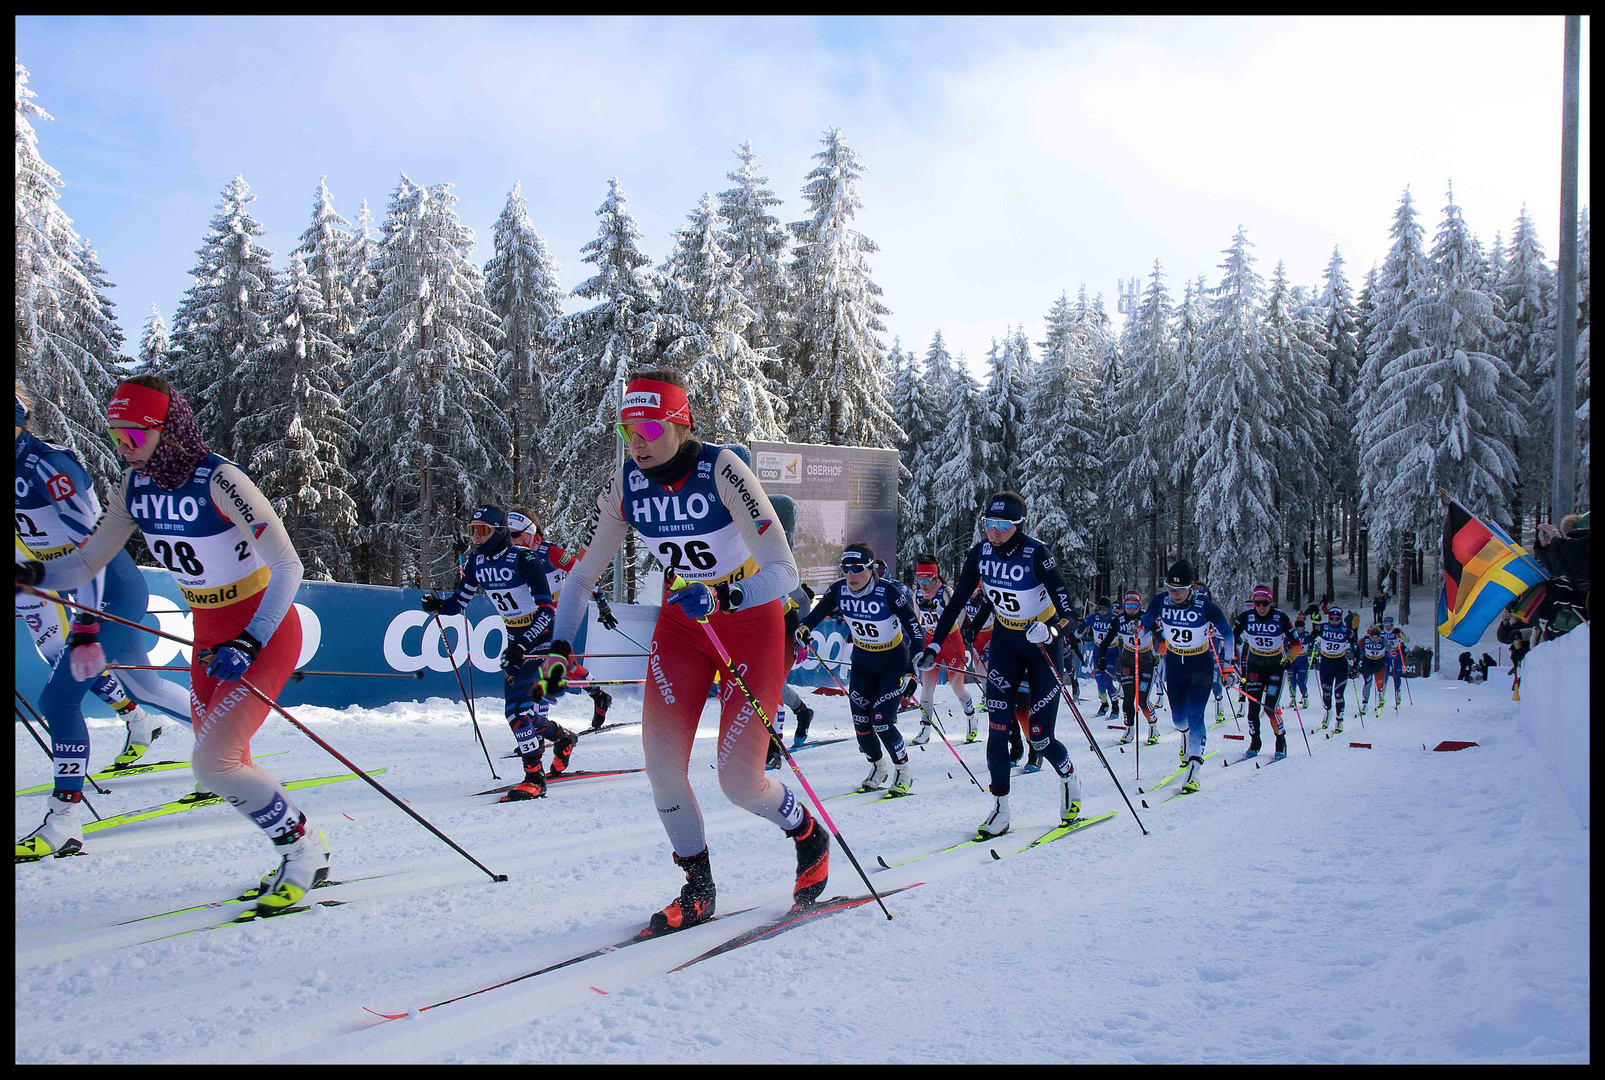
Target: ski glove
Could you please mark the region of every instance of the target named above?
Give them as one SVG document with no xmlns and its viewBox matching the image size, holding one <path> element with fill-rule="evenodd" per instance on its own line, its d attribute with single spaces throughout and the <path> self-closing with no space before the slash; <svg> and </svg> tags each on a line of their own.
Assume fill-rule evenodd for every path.
<svg viewBox="0 0 1605 1080">
<path fill-rule="evenodd" d="M 565 689 L 572 664 L 576 675 L 584 670 L 572 661 L 572 647 L 565 641 L 558 640 L 551 643 L 548 653 L 540 658 L 533 690 L 536 699 L 555 697 Z"/>
<path fill-rule="evenodd" d="M 527 653 L 525 646 L 519 641 L 515 639 L 509 639 L 505 647 L 501 659 L 501 666 L 504 671 L 512 669 L 523 662 Z"/>
<path fill-rule="evenodd" d="M 19 593 L 24 586 L 33 587 L 37 586 L 42 582 L 45 572 L 45 565 L 41 562 L 29 560 L 24 562 L 16 563 L 16 586 Z"/>
<path fill-rule="evenodd" d="M 940 649 L 933 645 L 927 645 L 918 655 L 915 659 L 915 667 L 918 672 L 923 673 L 928 672 L 936 667 Z"/>
<path fill-rule="evenodd" d="M 899 688 L 901 697 L 911 697 L 918 685 L 918 680 L 915 673 L 911 670 L 906 672 L 901 676 Z"/>
<path fill-rule="evenodd" d="M 421 609 L 427 612 L 436 613 L 441 612 L 443 598 L 434 592 L 425 592 L 421 599 Z"/>
<path fill-rule="evenodd" d="M 1026 631 L 1027 640 L 1034 644 L 1045 645 L 1051 642 L 1056 635 L 1056 631 L 1046 623 L 1040 622 L 1035 622 Z"/>
<path fill-rule="evenodd" d="M 246 631 L 242 631 L 237 637 L 217 647 L 206 669 L 206 674 L 223 682 L 236 682 L 242 678 L 261 650 L 262 644 Z"/>
<path fill-rule="evenodd" d="M 593 595 L 597 609 L 597 617 L 599 624 L 606 630 L 611 631 L 616 630 L 619 624 L 606 599 L 598 590 Z"/>
<path fill-rule="evenodd" d="M 679 606 L 688 618 L 699 621 L 704 620 L 719 611 L 720 607 L 718 595 L 706 585 L 699 582 L 684 583 L 669 595 L 668 602 Z"/>
</svg>

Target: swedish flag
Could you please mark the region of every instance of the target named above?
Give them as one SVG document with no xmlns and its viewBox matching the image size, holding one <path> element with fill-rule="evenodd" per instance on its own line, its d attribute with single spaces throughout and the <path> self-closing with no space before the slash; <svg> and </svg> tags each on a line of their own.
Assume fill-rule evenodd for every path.
<svg viewBox="0 0 1605 1080">
<path fill-rule="evenodd" d="M 1497 525 L 1487 524 L 1450 498 L 1442 548 L 1444 586 L 1439 598 L 1437 616 L 1439 633 L 1458 644 L 1475 645 L 1492 622 L 1513 600 L 1548 577 L 1526 551 Z"/>
</svg>

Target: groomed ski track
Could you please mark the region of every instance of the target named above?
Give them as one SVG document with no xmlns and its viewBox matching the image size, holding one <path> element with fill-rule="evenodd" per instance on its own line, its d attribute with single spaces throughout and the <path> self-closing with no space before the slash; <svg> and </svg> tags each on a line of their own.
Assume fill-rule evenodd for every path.
<svg viewBox="0 0 1605 1080">
<path fill-rule="evenodd" d="M 334 1062 L 1589 1061 L 1588 839 L 1545 762 L 1517 729 L 1507 678 L 1484 684 L 1413 680 L 1414 705 L 1347 724 L 1343 738 L 1303 740 L 1291 722 L 1288 760 L 1270 769 L 1208 763 L 1199 795 L 1140 805 L 1131 747 L 1105 750 L 1152 835 L 1144 838 L 1066 711 L 1059 729 L 1085 782 L 1085 815 L 1122 810 L 1112 821 L 998 863 L 981 844 L 886 871 L 877 868 L 966 838 L 989 807 L 938 741 L 913 753 L 918 799 L 829 804 L 876 887 L 928 883 L 892 899 L 890 924 L 871 903 L 670 975 L 667 970 L 782 911 L 789 891 L 792 849 L 771 826 L 731 807 L 717 789 L 711 728 L 700 732 L 690 772 L 706 817 L 721 910 L 757 910 L 403 1020 L 378 1022 L 362 1006 L 402 1012 L 625 937 L 679 887 L 644 773 L 555 784 L 545 800 L 507 805 L 466 797 L 490 781 L 460 702 L 296 712 L 358 764 L 389 767 L 382 781 L 509 882 L 495 885 L 358 782 L 297 793 L 304 810 L 330 836 L 336 878 L 393 875 L 329 891 L 353 902 L 287 919 L 145 944 L 129 943 L 221 919 L 215 910 L 122 927 L 118 921 L 230 895 L 269 868 L 269 849 L 231 807 L 212 807 L 87 838 L 88 856 L 16 867 L 18 1062 Z M 270 718 L 255 743 L 281 779 L 330 774 L 330 759 L 291 728 Z M 1051 772 L 1015 777 L 1010 852 L 1055 823 L 1058 793 Z M 851 740 L 797 759 L 823 797 L 854 788 L 866 769 Z M 576 770 L 639 766 L 639 727 L 587 737 L 574 754 Z M 189 791 L 187 771 L 95 803 L 107 815 Z M 823 739 L 849 733 L 845 701 L 816 696 L 813 734 Z M 1176 762 L 1176 735 L 1163 716 L 1161 745 L 1142 749 L 1143 778 L 1155 780 Z M 17 787 L 38 782 L 45 763 L 19 728 Z M 828 893 L 861 893 L 864 888 L 838 850 Z M 98 765 L 121 745 L 120 728 L 91 721 Z M 569 727 L 588 723 L 589 699 L 566 697 L 555 713 Z M 1230 719 L 1209 738 L 1228 761 L 1242 753 Z M 38 822 L 43 799 L 16 798 L 18 836 Z M 176 730 L 153 751 L 167 758 L 189 753 L 187 732 Z M 1089 679 L 1080 704 L 1098 739 L 1105 735 Z M 494 755 L 512 745 L 504 725 L 484 725 Z M 985 783 L 983 742 L 958 749 Z M 1444 738 L 1481 743 L 1457 754 L 1424 751 Z M 639 696 L 617 694 L 616 718 L 639 716 Z"/>
</svg>

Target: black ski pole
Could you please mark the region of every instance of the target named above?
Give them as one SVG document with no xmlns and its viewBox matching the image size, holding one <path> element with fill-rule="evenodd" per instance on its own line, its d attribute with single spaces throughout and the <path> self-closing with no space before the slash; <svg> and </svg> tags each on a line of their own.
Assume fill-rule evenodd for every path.
<svg viewBox="0 0 1605 1080">
<path fill-rule="evenodd" d="M 27 729 L 46 756 L 54 763 L 53 753 L 46 745 L 27 717 L 23 715 L 22 710 L 18 707 L 15 711 L 17 717 Z M 82 800 L 98 822 L 101 818 L 85 795 Z M 92 778 L 86 774 L 85 779 L 89 781 L 99 793 L 108 794 L 106 790 L 101 788 Z"/>
<path fill-rule="evenodd" d="M 478 740 L 494 778 L 499 780 L 477 721 L 474 704 L 469 692 L 465 687 L 453 654 L 453 650 L 447 649 L 446 654 L 455 675 Z M 469 664 L 472 671 L 472 655 L 470 641 L 471 629 L 465 612 L 464 617 L 464 644 L 469 647 Z M 434 616 L 443 646 L 445 642 L 444 628 L 439 613 L 435 611 Z"/>
<path fill-rule="evenodd" d="M 1076 706 L 1058 669 L 1053 663 L 1051 655 L 1043 644 L 1038 643 L 1038 647 L 1055 676 L 1063 697 L 1088 740 L 1091 747 L 1106 769 L 1136 821 L 1144 836 L 1147 832 L 1118 779 L 1092 734 L 1090 729 Z"/>
<path fill-rule="evenodd" d="M 372 777 L 286 711 L 273 699 L 258 689 L 248 679 L 242 678 L 237 682 L 258 698 L 390 801 L 495 881 L 507 881 L 507 875 L 492 872 Z M 22 586 L 21 591 L 50 600 L 191 648 L 195 645 L 191 640 L 51 594 L 45 594 L 30 586 Z"/>
</svg>

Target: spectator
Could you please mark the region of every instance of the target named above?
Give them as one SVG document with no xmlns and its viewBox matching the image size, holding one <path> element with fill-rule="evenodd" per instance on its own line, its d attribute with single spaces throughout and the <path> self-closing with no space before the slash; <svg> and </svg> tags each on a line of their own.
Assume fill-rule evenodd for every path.
<svg viewBox="0 0 1605 1080">
<path fill-rule="evenodd" d="M 1541 616 L 1558 635 L 1587 620 L 1590 588 L 1588 514 L 1564 516 L 1558 528 L 1549 522 L 1538 525 L 1534 549 L 1534 557 L 1551 576 Z"/>
<path fill-rule="evenodd" d="M 1510 646 L 1512 655 L 1512 673 L 1518 672 L 1521 661 L 1530 650 L 1533 627 L 1510 610 L 1506 610 L 1502 615 L 1495 635 L 1499 642 Z"/>
</svg>

